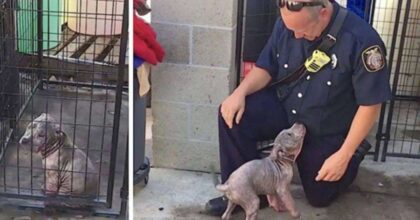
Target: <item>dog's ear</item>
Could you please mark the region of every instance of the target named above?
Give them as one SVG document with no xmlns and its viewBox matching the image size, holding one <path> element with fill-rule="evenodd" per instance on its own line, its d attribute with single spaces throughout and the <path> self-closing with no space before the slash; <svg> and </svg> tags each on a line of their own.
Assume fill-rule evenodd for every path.
<svg viewBox="0 0 420 220">
<path fill-rule="evenodd" d="M 56 133 L 60 133 L 61 131 L 60 124 L 56 122 L 52 122 L 52 126 L 54 130 Z"/>
<path fill-rule="evenodd" d="M 53 117 L 52 118 L 51 114 L 46 113 L 42 113 L 41 116 L 47 121 L 55 121 Z"/>
<path fill-rule="evenodd" d="M 268 157 L 273 160 L 276 160 L 278 158 L 278 154 L 280 150 L 280 148 L 279 144 L 278 144 L 275 142 L 269 156 Z"/>
<path fill-rule="evenodd" d="M 49 128 L 50 127 L 56 132 L 61 130 L 60 125 L 51 114 L 46 113 L 42 113 L 40 117 L 41 117 L 49 124 Z"/>
<path fill-rule="evenodd" d="M 281 137 L 280 133 L 281 135 L 281 131 L 276 137 L 274 141 L 274 145 L 280 145 L 281 143 Z"/>
<path fill-rule="evenodd" d="M 40 113 L 42 114 L 38 117 L 45 118 L 46 118 L 47 114 L 45 113 Z"/>
<path fill-rule="evenodd" d="M 55 135 L 50 135 L 47 140 L 45 146 L 46 144 L 46 148 L 47 148 L 54 145 L 54 144 L 58 142 L 59 138 L 59 136 L 56 132 Z"/>
<path fill-rule="evenodd" d="M 61 130 L 57 130 L 56 132 L 55 130 L 55 137 L 56 135 L 57 139 L 61 139 L 59 140 L 64 139 L 66 138 L 66 134 L 62 131 Z"/>
<path fill-rule="evenodd" d="M 65 137 L 63 132 L 59 130 L 54 132 L 55 135 L 51 135 L 47 140 L 46 145 L 48 147 L 52 146 L 58 142 L 63 142 L 63 140 Z"/>
</svg>

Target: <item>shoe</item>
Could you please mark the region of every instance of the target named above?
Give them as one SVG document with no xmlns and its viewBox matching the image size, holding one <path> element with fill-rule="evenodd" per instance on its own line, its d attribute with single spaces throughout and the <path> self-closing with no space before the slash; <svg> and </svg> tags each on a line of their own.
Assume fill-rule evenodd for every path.
<svg viewBox="0 0 420 220">
<path fill-rule="evenodd" d="M 227 207 L 228 201 L 227 197 L 223 196 L 209 200 L 205 206 L 205 210 L 206 214 L 214 216 L 222 216 L 225 211 Z"/>
<path fill-rule="evenodd" d="M 368 141 L 364 140 L 362 142 L 355 152 L 353 156 L 355 157 L 361 162 L 372 147 L 372 146 Z"/>
<path fill-rule="evenodd" d="M 228 198 L 226 196 L 222 196 L 210 200 L 206 203 L 205 208 L 205 210 L 206 214 L 214 216 L 222 216 L 223 214 L 226 210 L 228 202 Z M 260 209 L 268 207 L 268 201 L 266 196 L 264 195 L 265 196 L 259 195 L 260 201 Z M 236 213 L 243 209 L 238 205 L 237 205 L 232 213 Z"/>
</svg>

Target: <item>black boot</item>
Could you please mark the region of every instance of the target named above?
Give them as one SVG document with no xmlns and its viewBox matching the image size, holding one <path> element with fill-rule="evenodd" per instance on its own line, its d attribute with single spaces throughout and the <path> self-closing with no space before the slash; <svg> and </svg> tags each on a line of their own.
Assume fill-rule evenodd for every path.
<svg viewBox="0 0 420 220">
<path fill-rule="evenodd" d="M 367 140 L 363 140 L 359 147 L 356 150 L 353 156 L 355 157 L 361 162 L 372 147 L 372 146 Z"/>
<path fill-rule="evenodd" d="M 206 203 L 205 208 L 206 214 L 214 216 L 222 216 L 226 209 L 227 208 L 228 200 L 225 196 L 221 196 L 210 200 Z"/>
<path fill-rule="evenodd" d="M 206 203 L 205 208 L 206 214 L 214 216 L 222 216 L 226 209 L 227 208 L 228 200 L 225 196 L 221 196 L 210 200 Z M 267 199 L 265 195 L 261 196 L 263 195 L 259 196 L 260 200 L 260 208 L 264 208 L 268 207 L 268 203 Z M 233 213 L 236 213 L 242 209 L 238 204 L 234 209 Z"/>
</svg>

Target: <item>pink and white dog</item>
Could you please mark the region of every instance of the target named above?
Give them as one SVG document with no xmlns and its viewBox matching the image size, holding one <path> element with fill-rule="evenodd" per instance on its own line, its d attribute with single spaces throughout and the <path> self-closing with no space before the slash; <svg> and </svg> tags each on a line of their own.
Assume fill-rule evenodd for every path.
<svg viewBox="0 0 420 220">
<path fill-rule="evenodd" d="M 38 153 L 42 158 L 42 164 L 45 171 L 45 184 L 43 187 L 46 195 L 63 195 L 86 196 L 92 197 L 96 195 L 98 183 L 98 173 L 96 167 L 81 149 L 74 145 L 68 136 L 61 130 L 59 125 L 51 115 L 43 113 L 41 115 L 28 124 L 26 130 L 18 143 L 25 145 L 31 145 L 34 152 Z"/>
</svg>

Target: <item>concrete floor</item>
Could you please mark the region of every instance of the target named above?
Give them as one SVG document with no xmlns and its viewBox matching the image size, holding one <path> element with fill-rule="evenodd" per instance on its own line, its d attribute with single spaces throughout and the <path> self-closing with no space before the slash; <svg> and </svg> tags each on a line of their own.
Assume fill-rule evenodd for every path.
<svg viewBox="0 0 420 220">
<path fill-rule="evenodd" d="M 293 185 L 293 195 L 296 200 L 297 206 L 301 212 L 302 219 L 319 220 L 413 220 L 420 219 L 420 167 L 418 160 L 400 159 L 389 158 L 386 163 L 373 162 L 371 157 L 367 157 L 352 188 L 344 194 L 331 206 L 327 208 L 313 208 L 306 201 L 303 191 L 299 185 Z M 210 199 L 222 195 L 214 188 L 212 175 L 208 173 L 177 170 L 162 168 L 152 168 L 148 185 L 139 184 L 134 187 L 134 219 L 189 219 L 221 219 L 203 214 L 205 203 Z M 150 109 L 147 109 L 146 138 L 146 154 L 151 160 L 153 166 L 152 141 L 152 128 L 153 119 Z M 286 213 L 279 214 L 267 208 L 259 211 L 259 219 L 291 219 Z M 233 219 L 244 219 L 243 213 L 237 213 Z"/>
<path fill-rule="evenodd" d="M 215 220 L 220 218 L 213 217 L 203 214 L 204 206 L 207 200 L 222 195 L 214 188 L 212 180 L 212 175 L 207 173 L 173 170 L 174 169 L 152 168 L 148 185 L 136 185 L 134 189 L 134 219 L 180 219 Z M 351 192 L 343 194 L 334 204 L 327 208 L 313 208 L 307 203 L 302 189 L 297 185 L 293 185 L 292 192 L 303 219 L 319 220 L 420 220 L 420 198 L 392 196 L 381 194 L 373 193 Z M 270 207 L 259 211 L 259 219 L 269 220 L 272 219 L 292 219 L 285 213 L 275 213 Z M 234 215 L 233 219 L 244 219 L 243 213 L 239 213 Z"/>
<path fill-rule="evenodd" d="M 101 217 L 96 217 L 86 216 L 82 214 L 62 214 L 52 215 L 48 216 L 44 214 L 37 211 L 31 210 L 18 210 L 13 207 L 9 207 L 9 208 L 3 206 L 0 210 L 0 219 L 3 220 L 77 220 L 81 219 L 98 220 L 109 220 L 109 218 Z"/>
</svg>

